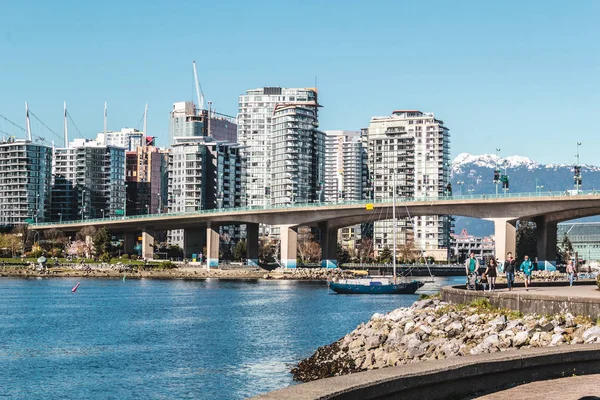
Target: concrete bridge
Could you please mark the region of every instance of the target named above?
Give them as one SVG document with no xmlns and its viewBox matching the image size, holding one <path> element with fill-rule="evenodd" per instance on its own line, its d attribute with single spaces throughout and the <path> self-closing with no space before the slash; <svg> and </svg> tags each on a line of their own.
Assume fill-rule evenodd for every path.
<svg viewBox="0 0 600 400">
<path fill-rule="evenodd" d="M 185 254 L 200 253 L 206 244 L 207 267 L 218 266 L 219 242 L 219 226 L 247 224 L 247 256 L 249 265 L 256 265 L 258 258 L 259 223 L 280 227 L 281 265 L 290 268 L 296 267 L 297 231 L 298 226 L 310 226 L 321 228 L 322 266 L 333 267 L 337 266 L 337 230 L 360 223 L 388 219 L 392 214 L 392 201 L 365 200 L 358 202 L 297 204 L 285 207 L 220 209 L 206 210 L 194 213 L 173 213 L 75 221 L 32 224 L 31 228 L 40 231 L 54 228 L 67 232 L 75 232 L 86 226 L 103 227 L 112 231 L 125 233 L 125 250 L 132 253 L 136 233 L 142 231 L 142 255 L 147 258 L 153 257 L 154 232 L 175 229 L 184 229 Z M 600 214 L 600 191 L 580 191 L 576 194 L 543 192 L 533 193 L 515 193 L 503 195 L 477 195 L 429 198 L 414 198 L 397 200 L 396 213 L 398 217 L 437 215 L 452 215 L 486 219 L 494 222 L 496 243 L 496 254 L 501 261 L 508 251 L 515 251 L 517 220 L 526 220 L 535 222 L 538 228 L 537 250 L 539 261 L 556 262 L 557 224 L 563 221 Z"/>
</svg>

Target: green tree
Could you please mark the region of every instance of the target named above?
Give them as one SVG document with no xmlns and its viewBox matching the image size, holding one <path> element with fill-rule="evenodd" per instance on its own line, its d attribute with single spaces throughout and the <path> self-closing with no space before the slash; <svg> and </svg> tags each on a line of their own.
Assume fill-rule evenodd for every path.
<svg viewBox="0 0 600 400">
<path fill-rule="evenodd" d="M 573 245 L 566 233 L 565 233 L 560 243 L 557 247 L 557 263 L 566 263 L 574 253 Z"/>
<path fill-rule="evenodd" d="M 519 264 L 523 261 L 525 255 L 528 255 L 531 260 L 535 259 L 537 256 L 537 235 L 535 223 L 528 221 L 519 221 L 517 225 L 516 240 L 516 253 L 515 258 Z"/>
<path fill-rule="evenodd" d="M 380 263 L 390 263 L 392 260 L 392 253 L 388 246 L 385 246 L 379 254 L 378 257 L 377 261 Z"/>
<path fill-rule="evenodd" d="M 242 261 L 245 257 L 246 259 L 247 244 L 245 240 L 240 240 L 242 241 L 238 241 L 234 247 L 233 252 L 233 260 L 236 261 Z"/>
<path fill-rule="evenodd" d="M 97 230 L 93 236 L 93 243 L 97 253 L 103 258 L 110 257 L 111 239 L 109 232 L 106 228 L 102 228 Z"/>
</svg>

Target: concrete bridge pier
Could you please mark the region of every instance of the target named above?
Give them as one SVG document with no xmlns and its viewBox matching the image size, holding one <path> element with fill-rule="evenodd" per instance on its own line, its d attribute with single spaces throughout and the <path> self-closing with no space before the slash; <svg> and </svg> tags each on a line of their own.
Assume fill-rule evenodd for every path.
<svg viewBox="0 0 600 400">
<path fill-rule="evenodd" d="M 338 229 L 331 227 L 329 223 L 325 222 L 319 223 L 319 227 L 321 234 L 321 246 L 322 252 L 321 267 L 326 268 L 338 268 L 337 251 L 337 237 Z"/>
<path fill-rule="evenodd" d="M 213 268 L 217 268 L 219 264 L 219 244 L 220 238 L 219 229 L 219 225 L 212 223 L 208 223 L 206 230 L 206 246 L 207 252 L 206 257 L 207 269 Z"/>
<path fill-rule="evenodd" d="M 196 254 L 198 258 L 203 252 L 203 248 L 206 238 L 206 233 L 205 229 L 184 229 L 184 257 L 190 260 L 192 259 L 192 255 Z"/>
<path fill-rule="evenodd" d="M 134 250 L 136 242 L 136 233 L 134 232 L 124 232 L 123 237 L 124 238 L 123 243 L 123 253 L 126 254 L 130 255 L 134 253 Z"/>
<path fill-rule="evenodd" d="M 280 254 L 281 266 L 284 268 L 297 268 L 297 226 L 285 225 L 280 225 Z"/>
<path fill-rule="evenodd" d="M 258 266 L 259 240 L 259 223 L 247 223 L 246 226 L 246 250 L 247 266 Z"/>
<path fill-rule="evenodd" d="M 516 247 L 516 224 L 517 218 L 489 218 L 490 221 L 494 222 L 495 244 L 495 253 L 498 260 L 503 263 L 506 258 L 506 253 L 511 252 L 515 257 Z"/>
<path fill-rule="evenodd" d="M 537 234 L 537 244 L 538 264 L 538 268 L 541 266 L 547 267 L 549 262 L 552 266 L 556 266 L 557 229 L 557 222 L 551 221 L 542 216 L 535 219 Z"/>
<path fill-rule="evenodd" d="M 153 259 L 154 253 L 154 232 L 148 229 L 142 229 L 142 252 L 141 254 L 143 258 L 149 260 Z"/>
</svg>

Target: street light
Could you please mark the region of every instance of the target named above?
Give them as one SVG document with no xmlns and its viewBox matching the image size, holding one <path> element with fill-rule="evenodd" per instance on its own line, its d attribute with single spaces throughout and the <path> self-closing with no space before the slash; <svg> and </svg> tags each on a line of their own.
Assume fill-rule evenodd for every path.
<svg viewBox="0 0 600 400">
<path fill-rule="evenodd" d="M 496 155 L 497 157 L 496 164 L 494 172 L 494 181 L 496 188 L 496 197 L 498 197 L 498 190 L 500 179 L 500 172 L 499 167 L 500 155 L 499 155 L 501 150 L 500 148 L 496 148 Z"/>
<path fill-rule="evenodd" d="M 544 187 L 543 185 L 539 185 L 539 179 L 537 178 L 535 178 L 536 190 L 536 195 L 539 191 L 540 194 L 541 192 Z"/>
<path fill-rule="evenodd" d="M 463 181 L 457 181 L 457 185 L 459 186 L 459 196 L 462 196 L 462 186 L 466 183 Z"/>
<path fill-rule="evenodd" d="M 579 147 L 580 147 L 582 143 L 581 142 L 577 142 L 577 143 L 576 164 L 574 168 L 574 178 L 576 189 L 576 193 L 578 193 L 582 182 L 581 175 L 581 167 L 579 163 Z"/>
<path fill-rule="evenodd" d="M 85 205 L 85 189 L 83 189 L 82 192 L 82 202 L 81 215 L 82 223 L 84 219 Z"/>
</svg>

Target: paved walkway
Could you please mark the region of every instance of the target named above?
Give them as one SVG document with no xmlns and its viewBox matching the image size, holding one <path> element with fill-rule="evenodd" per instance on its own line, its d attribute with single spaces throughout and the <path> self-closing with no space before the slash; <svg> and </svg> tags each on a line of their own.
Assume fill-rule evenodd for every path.
<svg viewBox="0 0 600 400">
<path fill-rule="evenodd" d="M 600 299 L 600 290 L 597 285 L 583 285 L 565 286 L 543 287 L 530 287 L 528 291 L 523 287 L 515 287 L 510 293 L 517 293 L 520 295 L 531 294 L 540 295 L 557 296 L 578 297 L 593 298 Z M 509 293 L 508 289 L 500 289 L 495 291 L 498 293 Z M 487 290 L 485 293 L 489 293 Z"/>
<path fill-rule="evenodd" d="M 509 389 L 480 397 L 475 399 L 482 400 L 529 400 L 542 399 L 546 400 L 553 399 L 567 400 L 586 399 L 600 399 L 600 375 L 587 375 L 585 376 L 577 376 L 545 381 L 536 382 L 522 385 Z"/>
</svg>

